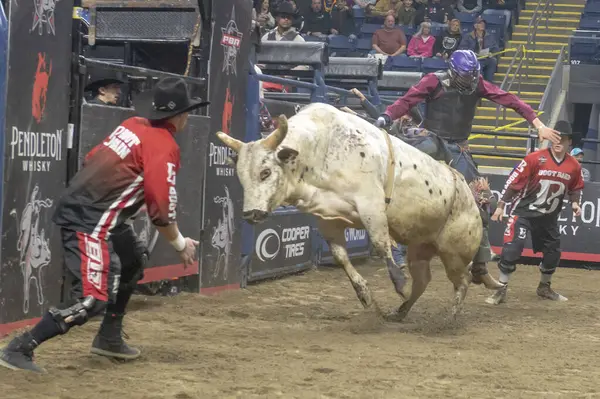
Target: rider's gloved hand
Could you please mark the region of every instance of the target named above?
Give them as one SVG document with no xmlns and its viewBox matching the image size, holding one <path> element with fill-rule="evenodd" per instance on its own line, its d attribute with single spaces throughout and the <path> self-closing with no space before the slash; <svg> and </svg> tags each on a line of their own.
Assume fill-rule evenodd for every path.
<svg viewBox="0 0 600 399">
<path fill-rule="evenodd" d="M 391 121 L 388 115 L 384 114 L 382 114 L 377 120 L 374 124 L 377 127 L 382 128 L 387 126 L 391 124 Z"/>
</svg>

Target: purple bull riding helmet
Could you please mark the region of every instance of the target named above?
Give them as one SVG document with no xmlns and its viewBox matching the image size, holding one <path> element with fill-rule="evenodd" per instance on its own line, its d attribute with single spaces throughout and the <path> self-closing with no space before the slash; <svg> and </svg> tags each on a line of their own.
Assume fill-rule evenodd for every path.
<svg viewBox="0 0 600 399">
<path fill-rule="evenodd" d="M 472 50 L 458 50 L 453 52 L 449 61 L 449 72 L 451 80 L 451 85 L 458 90 L 459 93 L 464 94 L 472 94 L 478 86 L 481 67 L 476 55 Z"/>
</svg>

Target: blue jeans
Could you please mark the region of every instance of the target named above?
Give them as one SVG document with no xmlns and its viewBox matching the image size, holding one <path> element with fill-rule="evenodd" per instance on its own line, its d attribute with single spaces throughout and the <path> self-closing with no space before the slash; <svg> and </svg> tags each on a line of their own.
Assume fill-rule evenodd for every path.
<svg viewBox="0 0 600 399">
<path fill-rule="evenodd" d="M 497 61 L 495 57 L 489 57 L 491 58 L 487 58 L 479 60 L 482 69 L 484 79 L 491 83 L 493 83 L 494 75 L 496 73 L 497 69 Z"/>
<path fill-rule="evenodd" d="M 391 251 L 392 249 L 392 256 L 394 260 L 395 263 L 399 266 L 405 263 L 406 247 L 405 245 L 398 244 L 398 248 L 392 246 Z"/>
</svg>

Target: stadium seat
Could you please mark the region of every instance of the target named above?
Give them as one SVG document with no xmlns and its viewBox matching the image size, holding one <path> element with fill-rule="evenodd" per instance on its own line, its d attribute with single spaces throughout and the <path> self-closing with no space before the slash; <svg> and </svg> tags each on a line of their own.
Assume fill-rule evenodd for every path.
<svg viewBox="0 0 600 399">
<path fill-rule="evenodd" d="M 402 26 L 398 25 L 398 27 L 402 29 L 405 34 L 405 35 L 409 36 L 408 35 L 412 36 L 416 33 L 418 29 L 416 27 Z"/>
<path fill-rule="evenodd" d="M 486 31 L 491 34 L 495 35 L 499 42 L 499 45 L 503 43 L 505 38 L 505 24 L 506 18 L 504 14 L 498 13 L 488 14 L 484 16 L 487 23 L 486 26 Z M 499 10 L 491 10 L 494 11 L 501 11 Z"/>
<path fill-rule="evenodd" d="M 498 40 L 498 44 L 501 45 L 503 41 L 504 35 L 504 26 L 496 25 L 487 25 L 486 30 L 487 34 L 495 36 Z"/>
<path fill-rule="evenodd" d="M 425 58 L 422 62 L 421 67 L 421 71 L 426 74 L 435 72 L 441 70 L 447 70 L 448 66 L 446 61 L 440 58 Z"/>
<path fill-rule="evenodd" d="M 440 27 L 432 27 L 431 30 L 431 35 L 435 37 L 439 36 L 446 28 Z"/>
<path fill-rule="evenodd" d="M 583 12 L 583 16 L 595 16 L 600 15 L 600 1 L 594 1 L 596 2 L 588 1 L 584 8 Z"/>
<path fill-rule="evenodd" d="M 365 19 L 365 23 L 381 25 L 383 25 L 385 20 L 385 17 L 381 16 L 367 16 Z"/>
<path fill-rule="evenodd" d="M 461 28 L 461 32 L 464 36 L 465 35 L 471 32 L 474 28 L 471 26 L 462 26 Z"/>
<path fill-rule="evenodd" d="M 394 57 L 388 57 L 384 69 L 392 71 L 401 71 L 416 72 L 420 71 L 421 65 L 421 59 L 419 58 L 414 59 L 409 57 L 405 55 L 399 55 Z"/>
<path fill-rule="evenodd" d="M 335 54 L 342 57 L 347 55 L 353 48 L 352 44 L 349 41 L 348 37 L 343 35 L 336 35 L 329 38 L 329 49 L 330 55 Z"/>
<path fill-rule="evenodd" d="M 304 40 L 307 42 L 326 42 L 327 40 L 327 36 L 319 37 L 314 36 L 310 35 L 303 35 Z"/>
<path fill-rule="evenodd" d="M 365 11 L 364 9 L 357 6 L 354 6 L 352 10 L 353 12 L 353 17 L 356 19 L 365 18 Z"/>
<path fill-rule="evenodd" d="M 366 23 L 361 26 L 360 35 L 362 37 L 370 36 L 371 35 L 376 31 L 382 28 L 382 24 L 368 24 Z"/>
<path fill-rule="evenodd" d="M 600 41 L 596 38 L 574 37 L 571 42 L 569 50 L 569 60 L 571 65 L 590 64 L 600 64 Z"/>
<path fill-rule="evenodd" d="M 599 16 L 595 16 L 593 15 L 589 16 L 585 15 L 581 20 L 579 25 L 579 29 L 584 30 L 600 30 L 600 14 Z"/>
<path fill-rule="evenodd" d="M 372 43 L 371 38 L 362 38 L 357 40 L 355 48 L 355 51 L 361 53 L 366 56 L 372 49 Z"/>
<path fill-rule="evenodd" d="M 475 17 L 473 14 L 464 12 L 455 12 L 454 14 L 457 19 L 461 22 L 461 25 L 464 24 L 472 25 L 474 23 Z"/>
</svg>

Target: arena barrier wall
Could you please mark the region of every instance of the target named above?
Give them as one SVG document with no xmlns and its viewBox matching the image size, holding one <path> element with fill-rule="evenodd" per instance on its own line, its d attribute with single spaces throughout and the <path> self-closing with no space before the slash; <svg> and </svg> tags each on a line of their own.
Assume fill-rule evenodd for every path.
<svg viewBox="0 0 600 399">
<path fill-rule="evenodd" d="M 300 212 L 294 207 L 279 207 L 272 216 L 263 223 L 251 227 L 250 234 L 244 236 L 244 240 L 252 243 L 246 276 L 247 283 L 304 270 L 312 266 L 312 256 L 311 239 L 313 224 L 312 217 Z"/>
<path fill-rule="evenodd" d="M 600 262 L 600 249 L 598 245 L 598 238 L 600 234 L 600 183 L 586 182 L 583 192 L 582 209 L 582 216 L 574 219 L 572 210 L 567 201 L 563 205 L 562 211 L 559 217 L 559 230 L 561 234 L 561 248 L 562 252 L 561 259 L 566 260 L 588 262 Z M 506 206 L 504 223 L 490 222 L 489 238 L 494 252 L 500 254 L 502 249 L 504 232 L 508 215 L 506 210 L 510 206 Z M 496 175 L 487 175 L 493 193 L 498 199 L 508 176 Z M 529 237 L 522 257 L 541 258 L 542 253 L 533 253 Z"/>
<path fill-rule="evenodd" d="M 0 125 L 1 137 L 5 137 L 6 98 L 8 65 L 8 23 L 3 5 L 0 2 Z M 4 179 L 0 180 L 0 204 L 2 204 L 3 198 L 2 190 Z M 3 162 L 0 162 L 0 176 L 4 176 L 4 166 Z M 4 140 L 0 140 L 0 153 L 4 153 Z M 2 222 L 2 212 L 0 212 L 0 227 Z M 2 248 L 0 245 L 0 260 L 2 256 Z"/>
<path fill-rule="evenodd" d="M 201 270 L 200 293 L 208 293 L 216 290 L 239 288 L 241 280 L 242 212 L 242 190 L 234 168 L 228 165 L 227 160 L 234 153 L 216 137 L 216 131 L 222 131 L 240 140 L 244 140 L 246 133 L 246 95 L 249 63 L 252 3 L 240 0 L 224 0 L 219 2 L 219 7 L 212 7 L 213 19 L 212 45 L 210 57 L 210 72 L 209 91 L 211 123 L 205 171 L 205 188 L 203 205 L 202 224 L 204 229 L 201 241 Z"/>
<path fill-rule="evenodd" d="M 371 252 L 371 243 L 367 231 L 364 229 L 345 228 L 346 246 L 349 258 L 352 259 L 369 257 Z M 313 244 L 313 260 L 315 264 L 322 265 L 329 265 L 336 264 L 334 260 L 329 246 L 316 227 L 314 227 L 312 240 Z"/>
<path fill-rule="evenodd" d="M 178 225 L 183 235 L 198 239 L 201 235 L 201 203 L 204 175 L 202 171 L 206 163 L 206 155 L 210 124 L 210 118 L 196 115 L 190 115 L 185 130 L 175 135 L 181 154 L 181 169 L 177 177 L 178 205 Z M 133 223 L 133 227 L 140 239 L 146 243 L 151 251 L 149 263 L 144 273 L 144 278 L 139 284 L 199 274 L 198 261 L 191 267 L 184 267 L 179 257 L 168 242 L 163 238 L 153 226 L 146 212 L 141 212 Z M 96 145 L 102 142 L 121 122 L 135 114 L 134 109 L 93 104 L 83 104 L 82 109 L 81 129 L 82 135 L 79 141 L 79 164 L 80 166 L 86 154 Z"/>
<path fill-rule="evenodd" d="M 62 260 L 60 233 L 51 220 L 55 205 L 65 186 L 68 136 L 69 94 L 68 90 L 71 64 L 71 27 L 73 0 L 54 1 L 41 8 L 38 2 L 26 2 L 11 0 L 9 17 L 8 68 L 6 83 L 3 184 L 2 255 L 0 269 L 0 335 L 15 323 L 38 318 L 50 304 L 58 302 L 61 294 Z"/>
</svg>

